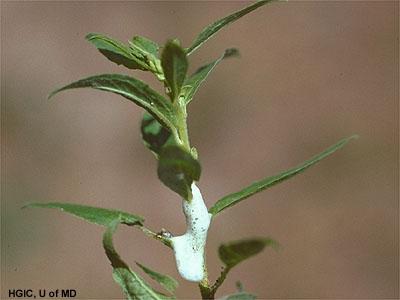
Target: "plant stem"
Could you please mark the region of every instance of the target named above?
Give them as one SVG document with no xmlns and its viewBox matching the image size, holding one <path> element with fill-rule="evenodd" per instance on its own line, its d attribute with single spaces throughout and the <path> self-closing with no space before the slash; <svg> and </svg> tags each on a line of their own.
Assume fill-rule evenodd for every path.
<svg viewBox="0 0 400 300">
<path fill-rule="evenodd" d="M 196 203 L 186 203 L 186 200 L 183 200 L 183 206 L 188 228 L 186 233 L 183 236 L 172 238 L 170 244 L 175 251 L 175 255 L 177 260 L 177 266 L 179 271 L 184 278 L 188 280 L 193 280 L 193 275 L 185 274 L 186 271 L 182 271 L 186 268 L 182 266 L 181 256 L 187 255 L 186 251 L 182 251 L 181 240 L 187 246 L 183 246 L 184 249 L 188 246 L 201 253 L 203 260 L 202 266 L 204 275 L 199 284 L 200 289 L 203 299 L 213 299 L 208 292 L 210 290 L 206 262 L 204 247 L 206 242 L 207 232 L 211 219 L 199 190 L 193 182 L 192 187 L 192 193 L 194 188 L 195 189 L 197 197 L 190 202 L 198 202 Z M 178 97 L 173 101 L 177 120 L 177 132 L 179 137 L 179 141 L 186 150 L 197 158 L 197 153 L 193 153 L 190 145 L 188 133 L 186 104 L 183 98 Z M 200 232 L 198 226 L 195 226 L 196 222 L 192 223 L 194 219 L 199 223 L 203 222 L 203 227 Z M 197 259 L 193 252 L 192 261 L 185 261 L 185 264 L 195 263 Z M 174 249 L 179 245 L 180 250 Z"/>
<path fill-rule="evenodd" d="M 177 118 L 177 128 L 180 141 L 183 147 L 190 152 L 190 144 L 188 135 L 187 122 L 187 117 L 186 106 L 183 100 L 183 99 L 179 98 L 174 100 L 174 105 Z"/>
<path fill-rule="evenodd" d="M 203 299 L 214 299 L 209 297 L 210 285 L 208 277 L 208 272 L 206 264 L 206 253 L 204 253 L 204 263 L 203 267 L 204 271 L 204 277 L 202 281 L 200 282 L 199 283 L 199 287 L 202 298 Z"/>
<path fill-rule="evenodd" d="M 207 279 L 207 283 L 203 282 L 203 281 L 199 283 L 199 287 L 202 298 L 203 299 L 214 299 L 214 294 L 211 293 L 211 290 L 209 286 L 208 280 Z"/>
<path fill-rule="evenodd" d="M 224 268 L 221 273 L 219 277 L 216 281 L 212 286 L 210 286 L 208 280 L 205 282 L 203 281 L 199 283 L 199 286 L 202 297 L 202 299 L 215 299 L 215 294 L 219 287 L 221 286 L 230 270 L 230 268 Z"/>
<path fill-rule="evenodd" d="M 226 278 L 227 275 L 230 270 L 231 269 L 227 267 L 223 269 L 219 277 L 212 286 L 211 289 L 213 297 L 214 296 L 219 287 L 220 287 Z"/>
</svg>

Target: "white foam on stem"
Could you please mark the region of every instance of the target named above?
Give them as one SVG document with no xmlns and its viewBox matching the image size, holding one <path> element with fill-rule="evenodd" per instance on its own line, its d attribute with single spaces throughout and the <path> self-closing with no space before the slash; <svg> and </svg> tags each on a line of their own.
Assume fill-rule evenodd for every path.
<svg viewBox="0 0 400 300">
<path fill-rule="evenodd" d="M 193 196 L 190 202 L 183 200 L 183 209 L 186 219 L 187 229 L 185 234 L 171 238 L 178 271 L 183 278 L 189 281 L 200 282 L 204 277 L 204 254 L 208 230 L 211 220 L 211 214 L 209 214 L 200 191 L 194 182 L 193 182 L 191 187 Z"/>
</svg>

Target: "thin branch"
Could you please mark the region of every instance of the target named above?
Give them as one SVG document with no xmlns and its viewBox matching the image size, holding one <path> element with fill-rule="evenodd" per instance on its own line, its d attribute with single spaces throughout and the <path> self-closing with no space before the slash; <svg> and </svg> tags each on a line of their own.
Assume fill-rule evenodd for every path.
<svg viewBox="0 0 400 300">
<path fill-rule="evenodd" d="M 226 267 L 222 270 L 222 271 L 219 277 L 211 287 L 211 291 L 213 292 L 214 296 L 217 290 L 222 284 L 226 278 L 226 277 L 230 270 L 230 268 Z"/>
<path fill-rule="evenodd" d="M 215 295 L 217 290 L 221 286 L 230 270 L 230 268 L 226 267 L 222 270 L 222 271 L 220 275 L 212 286 L 210 286 L 208 282 L 205 284 L 202 282 L 200 282 L 199 286 L 202 297 L 202 299 L 215 299 Z"/>
<path fill-rule="evenodd" d="M 172 244 L 170 239 L 160 234 L 154 232 L 148 228 L 142 225 L 138 225 L 140 226 L 137 226 L 144 234 L 161 242 L 165 245 L 172 249 Z"/>
</svg>

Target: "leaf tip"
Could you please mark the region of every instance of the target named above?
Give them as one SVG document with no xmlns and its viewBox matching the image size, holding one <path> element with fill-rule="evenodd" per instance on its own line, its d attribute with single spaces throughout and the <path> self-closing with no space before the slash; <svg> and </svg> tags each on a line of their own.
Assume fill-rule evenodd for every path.
<svg viewBox="0 0 400 300">
<path fill-rule="evenodd" d="M 19 208 L 22 209 L 34 207 L 34 203 L 27 203 L 25 204 L 21 207 Z"/>
<path fill-rule="evenodd" d="M 344 138 L 336 144 L 341 146 L 338 147 L 340 148 L 344 146 L 351 141 L 360 138 L 360 136 L 358 134 L 354 134 L 346 138 Z"/>
<path fill-rule="evenodd" d="M 59 91 L 57 90 L 50 92 L 47 96 L 47 100 L 51 100 L 52 97 L 53 99 L 53 96 Z"/>
<path fill-rule="evenodd" d="M 181 47 L 181 44 L 179 39 L 177 38 L 172 38 L 174 39 L 169 39 L 166 44 L 173 44 L 175 46 Z"/>
<path fill-rule="evenodd" d="M 21 209 L 32 208 L 41 208 L 45 207 L 45 204 L 41 203 L 37 203 L 33 202 L 34 203 L 27 203 L 22 206 Z"/>
<path fill-rule="evenodd" d="M 283 246 L 277 241 L 273 239 L 269 238 L 266 241 L 266 245 L 271 247 L 273 250 L 277 251 L 281 251 L 283 248 Z"/>
<path fill-rule="evenodd" d="M 86 40 L 89 41 L 90 41 L 98 36 L 100 34 L 94 33 L 88 33 L 85 37 Z"/>
<path fill-rule="evenodd" d="M 137 266 L 142 267 L 142 266 L 138 261 L 134 261 Z"/>
<path fill-rule="evenodd" d="M 225 58 L 236 57 L 240 57 L 240 53 L 238 49 L 236 48 L 229 48 L 227 49 L 226 49 L 224 54 L 223 56 L 224 60 Z"/>
<path fill-rule="evenodd" d="M 361 137 L 357 134 L 353 134 L 353 135 L 348 138 L 351 139 L 357 139 Z"/>
</svg>

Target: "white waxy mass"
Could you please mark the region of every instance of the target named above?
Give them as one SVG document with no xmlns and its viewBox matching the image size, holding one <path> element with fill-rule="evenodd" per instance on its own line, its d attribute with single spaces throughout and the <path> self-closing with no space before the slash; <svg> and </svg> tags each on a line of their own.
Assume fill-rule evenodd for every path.
<svg viewBox="0 0 400 300">
<path fill-rule="evenodd" d="M 189 202 L 183 199 L 183 209 L 186 219 L 187 229 L 185 234 L 171 238 L 172 245 L 174 250 L 175 257 L 178 271 L 183 278 L 190 281 L 199 282 L 204 278 L 204 254 L 208 230 L 211 220 L 211 214 L 209 214 L 200 191 L 194 182 L 193 182 L 191 187 L 193 196 L 192 200 Z"/>
</svg>

